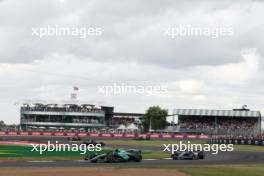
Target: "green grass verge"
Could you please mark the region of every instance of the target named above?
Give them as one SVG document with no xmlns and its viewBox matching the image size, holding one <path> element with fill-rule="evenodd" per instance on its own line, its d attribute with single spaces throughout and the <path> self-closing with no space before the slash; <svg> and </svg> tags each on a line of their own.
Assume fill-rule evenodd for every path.
<svg viewBox="0 0 264 176">
<path fill-rule="evenodd" d="M 31 151 L 32 147 L 31 146 L 17 145 L 0 145 L 0 160 L 33 160 L 31 159 L 38 160 L 78 160 L 82 159 L 87 155 L 88 155 L 94 152 L 88 152 L 85 154 L 80 154 L 80 151 L 53 151 L 51 152 L 45 151 L 41 156 L 40 153 L 35 151 Z M 168 153 L 160 152 L 155 152 L 148 150 L 144 151 L 143 149 L 142 154 L 144 159 L 158 159 L 170 157 Z M 111 150 L 110 148 L 104 148 L 101 152 L 105 152 Z M 101 153 L 100 152 L 96 152 L 99 153 Z"/>
<path fill-rule="evenodd" d="M 27 145 L 0 145 L 0 160 L 12 159 L 21 160 L 28 160 L 32 159 L 45 160 L 65 160 L 80 159 L 85 158 L 83 157 L 92 153 L 92 152 L 87 151 L 87 153 L 85 154 L 81 154 L 81 151 L 71 151 L 73 150 L 67 151 L 69 150 L 63 151 L 46 151 L 41 154 L 39 152 L 35 151 L 31 151 L 32 149 L 32 147 Z M 101 151 L 102 152 L 104 152 L 110 150 L 106 148 Z"/>
</svg>

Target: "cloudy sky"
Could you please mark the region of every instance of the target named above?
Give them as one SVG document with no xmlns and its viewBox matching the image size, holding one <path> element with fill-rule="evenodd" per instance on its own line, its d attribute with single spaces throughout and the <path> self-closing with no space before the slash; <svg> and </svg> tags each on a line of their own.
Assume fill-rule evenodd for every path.
<svg viewBox="0 0 264 176">
<path fill-rule="evenodd" d="M 264 3 L 256 0 L 243 0 L 238 3 L 231 1 L 199 1 L 192 0 L 186 1 L 164 0 L 91 0 L 87 1 L 71 0 L 0 0 L 0 120 L 10 123 L 19 123 L 19 107 L 17 103 L 26 100 L 34 100 L 57 101 L 68 100 L 73 86 L 79 86 L 78 99 L 83 101 L 115 106 L 116 111 L 131 112 L 144 112 L 150 105 L 159 105 L 171 111 L 175 108 L 199 108 L 228 109 L 237 108 L 245 104 L 251 109 L 264 111 L 264 32 L 264 25 L 263 21 L 264 11 Z M 133 93 L 105 95 L 98 91 L 99 87 L 115 85 L 153 86 L 166 86 L 166 91 L 151 94 L 143 93 Z M 39 36 L 33 31 L 47 30 L 48 27 L 54 29 L 68 28 L 72 30 L 91 29 L 99 29 L 101 35 L 90 34 L 85 37 L 76 34 Z M 214 37 L 208 34 L 194 35 L 178 35 L 173 37 L 167 33 L 168 29 L 179 29 L 181 25 L 185 30 L 192 28 L 202 31 L 209 30 L 209 34 L 216 30 L 227 29 L 231 34 Z"/>
</svg>

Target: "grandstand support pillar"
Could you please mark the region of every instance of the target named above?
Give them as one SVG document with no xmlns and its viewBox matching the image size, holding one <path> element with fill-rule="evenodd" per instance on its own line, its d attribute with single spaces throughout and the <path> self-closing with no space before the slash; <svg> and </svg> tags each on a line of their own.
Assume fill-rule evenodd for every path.
<svg viewBox="0 0 264 176">
<path fill-rule="evenodd" d="M 217 116 L 215 116 L 215 135 L 219 134 L 218 133 L 218 127 L 217 120 Z"/>
<path fill-rule="evenodd" d="M 262 120 L 261 115 L 258 119 L 258 130 L 257 128 L 258 132 L 256 133 L 261 134 L 261 131 L 262 127 L 261 126 Z"/>
</svg>

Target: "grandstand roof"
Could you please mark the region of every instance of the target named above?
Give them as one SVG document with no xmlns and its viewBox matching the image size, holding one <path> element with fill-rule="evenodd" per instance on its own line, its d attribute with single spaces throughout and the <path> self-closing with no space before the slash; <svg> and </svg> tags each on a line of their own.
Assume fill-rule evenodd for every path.
<svg viewBox="0 0 264 176">
<path fill-rule="evenodd" d="M 260 111 L 241 110 L 217 110 L 199 109 L 174 109 L 174 110 L 173 114 L 177 115 L 194 116 L 216 116 L 237 117 L 261 117 L 261 115 Z"/>
<path fill-rule="evenodd" d="M 99 102 L 89 101 L 91 102 L 76 100 L 22 100 L 15 103 L 15 105 L 21 106 L 28 105 L 30 106 L 41 105 L 45 106 L 50 105 L 55 105 L 59 106 L 72 105 L 81 106 L 85 105 L 88 106 L 88 105 L 92 106 L 101 107 L 103 103 L 104 102 Z M 105 106 L 107 106 L 106 104 Z"/>
</svg>

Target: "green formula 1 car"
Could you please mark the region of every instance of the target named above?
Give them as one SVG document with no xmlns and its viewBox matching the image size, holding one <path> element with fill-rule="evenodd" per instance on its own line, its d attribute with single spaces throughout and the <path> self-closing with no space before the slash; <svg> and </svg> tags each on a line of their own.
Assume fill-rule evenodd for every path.
<svg viewBox="0 0 264 176">
<path fill-rule="evenodd" d="M 95 153 L 87 156 L 83 159 L 88 160 L 93 163 L 100 162 L 110 163 L 125 162 L 133 161 L 136 162 L 140 162 L 142 159 L 142 155 L 140 150 L 133 149 L 125 150 L 120 149 L 116 149 L 116 150 L 111 151 L 100 154 Z"/>
</svg>

